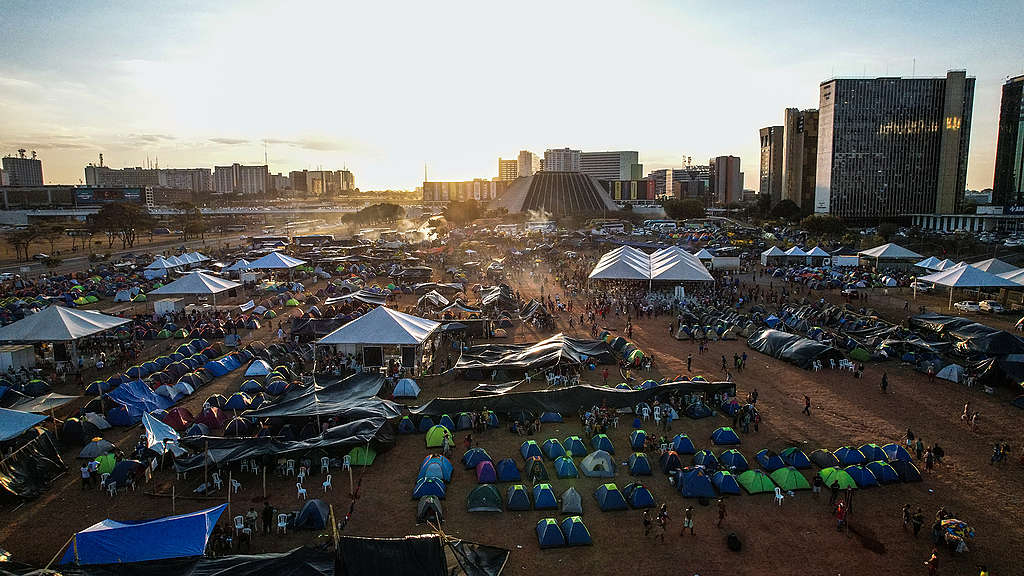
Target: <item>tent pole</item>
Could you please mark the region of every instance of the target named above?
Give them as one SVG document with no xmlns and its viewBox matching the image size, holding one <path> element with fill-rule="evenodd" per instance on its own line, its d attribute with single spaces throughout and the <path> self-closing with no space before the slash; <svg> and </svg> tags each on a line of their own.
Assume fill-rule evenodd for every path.
<svg viewBox="0 0 1024 576">
<path fill-rule="evenodd" d="M 952 306 L 952 304 L 953 286 L 951 284 L 950 288 L 948 309 L 951 310 Z"/>
</svg>

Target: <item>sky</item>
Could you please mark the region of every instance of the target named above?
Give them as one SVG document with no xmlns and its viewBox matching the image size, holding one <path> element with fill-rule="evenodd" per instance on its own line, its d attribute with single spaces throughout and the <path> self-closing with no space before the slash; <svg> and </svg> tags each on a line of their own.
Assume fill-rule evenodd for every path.
<svg viewBox="0 0 1024 576">
<path fill-rule="evenodd" d="M 741 156 L 746 188 L 758 188 L 758 128 L 781 123 L 785 107 L 817 108 L 819 82 L 834 76 L 944 76 L 948 69 L 964 69 L 976 79 L 968 180 L 971 189 L 991 188 L 1001 85 L 1007 77 L 1024 73 L 1024 34 L 1020 34 L 1021 2 L 629 2 L 615 1 L 419 2 L 154 2 L 5 0 L 0 15 L 0 154 L 14 154 L 18 148 L 38 151 L 47 183 L 79 183 L 84 166 L 104 154 L 104 164 L 116 168 L 159 162 L 159 167 L 207 167 L 235 162 L 261 165 L 266 155 L 272 173 L 319 168 L 352 170 L 360 189 L 411 189 L 421 184 L 425 166 L 432 181 L 496 177 L 498 157 L 512 158 L 525 148 L 541 155 L 545 149 L 638 150 L 646 171 L 729 154 Z"/>
</svg>

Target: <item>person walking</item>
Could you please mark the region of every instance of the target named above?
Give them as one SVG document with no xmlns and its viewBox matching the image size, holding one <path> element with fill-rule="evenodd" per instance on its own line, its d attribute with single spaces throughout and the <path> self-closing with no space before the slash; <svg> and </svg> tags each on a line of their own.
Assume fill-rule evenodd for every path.
<svg viewBox="0 0 1024 576">
<path fill-rule="evenodd" d="M 690 372 L 692 371 L 692 353 L 688 354 L 686 363 L 687 365 L 687 371 Z"/>
<path fill-rule="evenodd" d="M 682 526 L 680 532 L 680 536 L 684 535 L 686 528 L 690 528 L 690 534 L 694 536 L 694 528 L 693 517 L 694 515 L 692 506 L 688 507 L 684 510 L 684 516 Z"/>
<path fill-rule="evenodd" d="M 652 527 L 652 522 L 650 516 L 649 511 L 645 509 L 642 513 L 642 521 L 644 532 L 644 537 L 649 537 L 650 532 Z"/>
<path fill-rule="evenodd" d="M 909 504 L 905 504 L 902 510 L 902 523 L 904 532 L 907 532 L 910 526 L 913 514 L 911 508 Z"/>
<path fill-rule="evenodd" d="M 923 525 L 924 517 L 922 511 L 920 507 L 918 507 L 916 512 L 911 516 L 911 525 L 914 536 L 916 539 Z"/>
<path fill-rule="evenodd" d="M 923 563 L 928 569 L 928 576 L 935 576 L 938 572 L 938 563 L 937 548 L 933 547 L 931 553 L 930 558 Z"/>
<path fill-rule="evenodd" d="M 726 508 L 724 503 L 724 499 L 720 498 L 718 500 L 718 518 L 717 527 L 720 528 L 723 522 L 726 517 Z"/>
<path fill-rule="evenodd" d="M 883 371 L 883 375 L 881 381 L 881 391 L 883 394 L 887 393 L 888 383 L 887 373 Z"/>
<path fill-rule="evenodd" d="M 811 416 L 810 410 L 811 406 L 811 402 L 809 396 L 805 395 L 804 396 L 804 408 L 802 412 L 802 413 L 808 415 L 806 416 Z"/>
</svg>

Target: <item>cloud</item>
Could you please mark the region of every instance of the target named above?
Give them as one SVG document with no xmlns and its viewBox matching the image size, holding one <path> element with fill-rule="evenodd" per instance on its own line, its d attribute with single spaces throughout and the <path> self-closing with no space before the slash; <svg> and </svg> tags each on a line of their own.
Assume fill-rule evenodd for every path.
<svg viewBox="0 0 1024 576">
<path fill-rule="evenodd" d="M 237 145 L 249 143 L 249 140 L 245 139 L 236 138 L 220 137 L 215 137 L 213 138 L 209 138 L 209 141 L 217 144 L 228 145 Z"/>
<path fill-rule="evenodd" d="M 0 76 L 0 88 L 40 88 L 40 86 L 34 82 L 24 79 L 7 76 Z"/>
<path fill-rule="evenodd" d="M 335 140 L 310 138 L 288 139 L 269 138 L 264 140 L 268 144 L 275 144 L 291 146 L 304 149 L 318 151 L 339 151 L 350 150 L 351 148 L 347 143 Z"/>
<path fill-rule="evenodd" d="M 166 141 L 172 141 L 178 139 L 174 135 L 160 134 L 141 133 L 143 134 L 130 134 L 128 139 L 136 142 L 153 143 L 160 143 Z"/>
<path fill-rule="evenodd" d="M 73 136 L 57 134 L 38 134 L 23 138 L 19 138 L 15 140 L 4 138 L 0 139 L 0 146 L 4 149 L 11 149 L 24 148 L 28 150 L 40 150 L 57 149 L 78 150 L 95 149 L 96 147 L 88 138 L 77 136 Z"/>
</svg>

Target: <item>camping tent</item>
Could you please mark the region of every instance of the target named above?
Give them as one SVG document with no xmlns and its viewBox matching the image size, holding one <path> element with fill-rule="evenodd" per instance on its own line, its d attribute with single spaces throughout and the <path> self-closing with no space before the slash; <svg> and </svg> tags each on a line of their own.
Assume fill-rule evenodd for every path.
<svg viewBox="0 0 1024 576">
<path fill-rule="evenodd" d="M 583 514 L 581 494 L 572 487 L 571 487 L 561 494 L 561 506 L 560 511 L 564 514 Z"/>
<path fill-rule="evenodd" d="M 296 268 L 306 263 L 305 261 L 292 257 L 276 251 L 273 251 L 262 257 L 248 263 L 244 268 L 251 270 L 286 270 Z"/>
<path fill-rule="evenodd" d="M 804 476 L 794 467 L 789 466 L 780 468 L 771 473 L 770 477 L 782 490 L 791 491 L 806 489 L 810 489 L 810 485 Z"/>
<path fill-rule="evenodd" d="M 175 558 L 203 556 L 208 540 L 217 521 L 227 505 L 223 504 L 216 507 L 180 515 L 139 522 L 123 523 L 112 520 L 104 520 L 74 535 L 62 559 L 61 564 L 75 563 L 80 565 L 113 564 Z"/>
<path fill-rule="evenodd" d="M 856 465 L 853 465 L 845 467 L 844 471 L 852 478 L 859 488 L 865 488 L 879 485 L 878 481 L 870 470 L 864 466 Z"/>
<path fill-rule="evenodd" d="M 611 456 L 608 452 L 601 450 L 597 450 L 587 455 L 581 462 L 580 467 L 585 477 L 615 477 L 615 463 Z"/>
<path fill-rule="evenodd" d="M 835 450 L 834 453 L 840 464 L 844 466 L 862 464 L 868 460 L 859 449 L 854 447 L 844 446 Z"/>
<path fill-rule="evenodd" d="M 448 429 L 440 425 L 433 425 L 427 432 L 425 437 L 426 443 L 426 447 L 430 448 L 435 447 L 441 447 L 445 436 L 449 437 L 449 443 L 452 443 L 452 437 Z"/>
<path fill-rule="evenodd" d="M 546 483 L 538 483 L 533 488 L 533 504 L 535 510 L 554 509 L 558 508 L 557 500 L 554 492 L 550 484 Z"/>
<path fill-rule="evenodd" d="M 567 546 L 573 546 L 592 545 L 592 540 L 590 534 L 581 517 L 579 516 L 571 516 L 564 519 L 561 524 L 561 529 L 564 536 Z"/>
<path fill-rule="evenodd" d="M 557 458 L 554 464 L 555 471 L 558 478 L 577 478 L 579 474 L 577 467 L 571 458 L 564 456 Z"/>
<path fill-rule="evenodd" d="M 696 450 L 692 442 L 686 434 L 678 434 L 673 438 L 672 445 L 672 450 L 681 455 L 694 454 Z"/>
<path fill-rule="evenodd" d="M 956 383 L 959 383 L 963 369 L 960 365 L 953 363 L 945 366 L 935 374 L 936 377 Z"/>
<path fill-rule="evenodd" d="M 709 477 L 703 468 L 696 467 L 682 470 L 677 480 L 677 485 L 683 497 L 690 498 L 715 498 L 715 492 Z"/>
<path fill-rule="evenodd" d="M 797 447 L 788 447 L 780 452 L 780 455 L 785 463 L 790 466 L 800 469 L 808 468 L 812 465 L 806 454 Z"/>
<path fill-rule="evenodd" d="M 887 462 L 881 461 L 872 461 L 864 466 L 873 474 L 879 484 L 887 484 L 896 483 L 901 480 L 899 475 Z"/>
<path fill-rule="evenodd" d="M 318 498 L 307 501 L 293 522 L 293 527 L 297 529 L 319 530 L 325 528 L 329 523 L 330 513 L 328 505 Z"/>
<path fill-rule="evenodd" d="M 734 475 L 727 471 L 717 471 L 712 477 L 712 483 L 721 495 L 739 495 L 741 492 L 738 484 Z"/>
<path fill-rule="evenodd" d="M 495 468 L 493 464 L 490 460 L 480 460 L 475 468 L 477 478 L 477 482 L 481 484 L 492 483 L 497 481 L 497 476 Z"/>
<path fill-rule="evenodd" d="M 506 507 L 511 511 L 525 511 L 530 509 L 531 503 L 529 493 L 524 485 L 520 484 L 513 484 L 507 488 Z"/>
<path fill-rule="evenodd" d="M 557 521 L 553 518 L 543 518 L 536 524 L 536 529 L 539 545 L 541 549 L 560 547 L 565 546 L 566 542 L 563 534 Z"/>
<path fill-rule="evenodd" d="M 433 495 L 440 499 L 444 499 L 446 494 L 446 488 L 443 481 L 435 477 L 424 477 L 417 480 L 413 492 L 413 498 L 418 499 L 427 495 Z"/>
<path fill-rule="evenodd" d="M 409 378 L 402 378 L 397 383 L 393 392 L 393 398 L 417 398 L 420 392 L 420 388 L 415 381 Z"/>
<path fill-rule="evenodd" d="M 742 453 L 735 449 L 731 449 L 725 451 L 719 455 L 719 461 L 722 467 L 736 474 L 741 473 L 749 469 L 749 463 Z"/>
<path fill-rule="evenodd" d="M 512 458 L 505 458 L 498 462 L 496 468 L 497 478 L 499 482 L 515 482 L 521 480 L 521 475 L 516 463 Z"/>
<path fill-rule="evenodd" d="M 502 504 L 501 497 L 497 489 L 492 484 L 482 484 L 470 491 L 467 497 L 467 508 L 469 512 L 502 512 Z"/>
<path fill-rule="evenodd" d="M 652 471 L 649 460 L 644 452 L 635 452 L 628 458 L 628 466 L 630 474 L 635 476 L 644 475 L 651 475 Z"/>
<path fill-rule="evenodd" d="M 603 511 L 627 510 L 628 506 L 622 493 L 614 483 L 606 483 L 598 487 L 594 494 L 599 507 Z"/>
<path fill-rule="evenodd" d="M 770 473 L 778 469 L 782 468 L 787 465 L 785 461 L 779 454 L 767 449 L 763 449 L 756 454 L 756 459 L 760 466 Z"/>
<path fill-rule="evenodd" d="M 417 508 L 417 523 L 433 522 L 436 525 L 443 521 L 444 517 L 440 501 L 436 497 L 428 495 L 423 497 L 418 501 Z"/>
<path fill-rule="evenodd" d="M 738 476 L 737 481 L 749 494 L 754 494 L 774 491 L 775 486 L 770 477 L 761 470 L 748 470 Z"/>
<path fill-rule="evenodd" d="M 839 489 L 857 488 L 857 485 L 853 478 L 845 471 L 841 469 L 833 467 L 827 467 L 819 471 L 819 475 L 822 479 L 826 487 L 831 487 L 833 483 L 837 483 Z"/>
<path fill-rule="evenodd" d="M 629 505 L 634 509 L 647 508 L 655 507 L 655 501 L 653 496 L 648 488 L 639 482 L 632 482 L 623 487 L 623 493 Z"/>
</svg>

